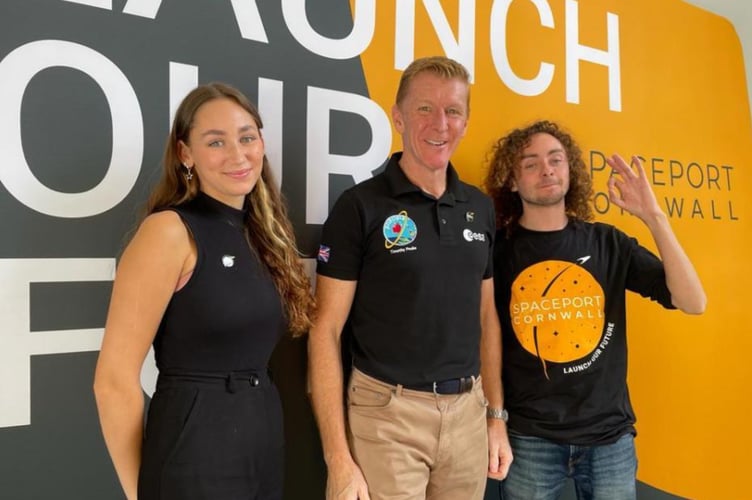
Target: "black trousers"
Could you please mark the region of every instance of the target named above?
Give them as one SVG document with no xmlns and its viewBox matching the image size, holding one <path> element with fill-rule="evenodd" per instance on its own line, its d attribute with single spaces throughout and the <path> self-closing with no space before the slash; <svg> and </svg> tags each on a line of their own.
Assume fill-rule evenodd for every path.
<svg viewBox="0 0 752 500">
<path fill-rule="evenodd" d="M 283 497 L 284 440 L 282 411 L 278 392 L 265 372 L 224 374 L 160 374 L 156 391 L 149 408 L 144 436 L 138 491 L 139 500 L 276 500 Z"/>
</svg>

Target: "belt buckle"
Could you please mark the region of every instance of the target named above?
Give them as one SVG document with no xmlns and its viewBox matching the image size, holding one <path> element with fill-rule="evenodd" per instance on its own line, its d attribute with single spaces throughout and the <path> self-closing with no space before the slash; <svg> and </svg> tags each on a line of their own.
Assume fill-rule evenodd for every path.
<svg viewBox="0 0 752 500">
<path fill-rule="evenodd" d="M 432 390 L 435 395 L 444 394 L 462 394 L 471 390 L 473 386 L 474 381 L 474 377 L 470 376 L 471 377 L 462 377 L 455 379 L 458 383 L 457 390 L 456 392 L 447 393 L 443 392 L 438 392 L 438 386 L 439 382 L 434 381 L 432 384 Z"/>
<path fill-rule="evenodd" d="M 467 392 L 471 390 L 474 382 L 473 377 L 463 377 L 461 378 L 460 379 L 460 384 L 459 393 L 463 393 Z"/>
</svg>

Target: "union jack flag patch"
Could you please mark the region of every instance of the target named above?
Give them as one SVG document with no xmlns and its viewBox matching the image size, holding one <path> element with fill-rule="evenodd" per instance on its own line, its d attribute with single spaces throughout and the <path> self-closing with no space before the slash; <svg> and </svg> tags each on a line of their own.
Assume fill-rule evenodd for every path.
<svg viewBox="0 0 752 500">
<path fill-rule="evenodd" d="M 329 247 L 324 245 L 320 245 L 319 251 L 318 253 L 317 260 L 321 262 L 327 263 L 329 259 L 330 255 L 330 249 Z"/>
</svg>

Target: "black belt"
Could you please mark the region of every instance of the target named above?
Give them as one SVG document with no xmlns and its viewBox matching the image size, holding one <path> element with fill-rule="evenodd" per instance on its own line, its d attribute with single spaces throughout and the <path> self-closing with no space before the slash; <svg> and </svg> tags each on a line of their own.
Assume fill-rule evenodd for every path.
<svg viewBox="0 0 752 500">
<path fill-rule="evenodd" d="M 464 377 L 433 382 L 429 382 L 424 384 L 410 385 L 403 385 L 405 389 L 428 392 L 432 392 L 438 394 L 448 395 L 453 394 L 461 394 L 469 391 L 473 388 L 474 380 L 478 377 L 468 376 L 469 377 Z"/>
<path fill-rule="evenodd" d="M 178 370 L 170 370 L 160 373 L 158 378 L 157 387 L 166 387 L 188 383 L 215 385 L 223 386 L 229 392 L 234 393 L 243 388 L 254 388 L 260 386 L 264 386 L 270 383 L 270 375 L 261 371 L 251 371 L 245 370 L 241 371 L 221 372 L 198 372 Z"/>
</svg>

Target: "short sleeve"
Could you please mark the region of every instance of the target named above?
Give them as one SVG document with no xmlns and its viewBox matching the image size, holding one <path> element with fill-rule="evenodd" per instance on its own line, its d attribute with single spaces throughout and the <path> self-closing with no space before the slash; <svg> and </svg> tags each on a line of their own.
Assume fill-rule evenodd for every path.
<svg viewBox="0 0 752 500">
<path fill-rule="evenodd" d="M 336 202 L 323 226 L 321 242 L 317 257 L 317 273 L 325 276 L 343 280 L 358 280 L 362 264 L 364 241 L 364 230 L 363 211 L 352 191 L 348 190 L 344 192 Z"/>
<path fill-rule="evenodd" d="M 626 288 L 643 296 L 659 303 L 667 309 L 675 309 L 672 303 L 671 293 L 666 283 L 665 269 L 661 260 L 652 252 L 639 244 L 637 240 L 618 231 L 622 245 L 628 245 L 629 264 L 627 273 Z"/>
</svg>

